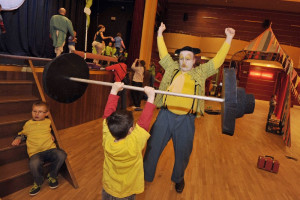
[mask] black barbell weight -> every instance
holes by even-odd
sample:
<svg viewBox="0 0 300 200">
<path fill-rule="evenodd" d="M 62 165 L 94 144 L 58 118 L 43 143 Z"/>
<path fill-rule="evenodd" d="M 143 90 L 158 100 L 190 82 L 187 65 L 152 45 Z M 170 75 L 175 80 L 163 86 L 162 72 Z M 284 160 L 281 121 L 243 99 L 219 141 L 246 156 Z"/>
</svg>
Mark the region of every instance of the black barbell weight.
<svg viewBox="0 0 300 200">
<path fill-rule="evenodd" d="M 112 86 L 113 83 L 91 80 L 89 80 L 89 69 L 83 58 L 73 53 L 69 54 L 62 54 L 54 59 L 45 66 L 43 74 L 43 87 L 46 94 L 51 98 L 62 103 L 72 103 L 81 97 L 84 93 L 89 83 L 107 86 Z M 241 117 L 245 114 L 253 113 L 255 105 L 255 100 L 253 94 L 246 94 L 244 88 L 236 88 L 236 77 L 234 68 L 224 68 L 223 77 L 222 98 L 210 97 L 169 92 L 165 91 L 155 90 L 155 93 L 191 98 L 220 102 L 222 105 L 221 115 L 222 121 L 222 133 L 233 136 L 235 127 L 235 119 Z M 125 89 L 144 91 L 144 88 L 126 85 L 123 85 Z"/>
<path fill-rule="evenodd" d="M 71 103 L 75 101 L 81 97 L 84 93 L 88 85 L 87 83 L 79 82 L 75 82 L 68 79 L 68 77 L 78 77 L 86 79 L 89 79 L 89 69 L 84 59 L 77 55 L 73 53 L 69 54 L 63 54 L 57 57 L 47 64 L 44 69 L 43 74 L 43 87 L 46 94 L 51 98 L 59 102 L 64 103 Z"/>
</svg>

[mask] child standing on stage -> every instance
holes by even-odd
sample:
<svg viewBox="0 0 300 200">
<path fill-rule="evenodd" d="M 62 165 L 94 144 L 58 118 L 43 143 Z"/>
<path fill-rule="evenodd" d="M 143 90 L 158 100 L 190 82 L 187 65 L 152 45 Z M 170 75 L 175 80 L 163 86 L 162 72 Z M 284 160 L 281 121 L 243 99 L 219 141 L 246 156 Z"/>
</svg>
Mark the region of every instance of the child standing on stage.
<svg viewBox="0 0 300 200">
<path fill-rule="evenodd" d="M 149 127 L 155 105 L 153 104 L 155 95 L 154 89 L 150 87 L 145 87 L 145 93 L 149 96 L 143 112 L 140 117 L 136 125 L 133 125 L 134 120 L 131 112 L 126 110 L 116 111 L 117 104 L 119 97 L 117 94 L 122 89 L 124 84 L 120 82 L 115 82 L 112 87 L 105 109 L 103 119 L 104 117 L 103 126 L 103 144 L 105 159 L 104 157 L 103 172 L 103 185 L 102 198 L 103 200 L 118 199 L 124 199 L 131 200 L 135 199 L 135 195 L 144 192 L 144 183 L 143 160 L 142 151 L 150 135 L 148 132 Z"/>
<path fill-rule="evenodd" d="M 75 43 L 77 43 L 77 39 L 76 36 L 77 34 L 74 30 L 73 33 L 74 31 L 74 36 L 70 35 L 68 39 L 68 43 L 69 53 L 73 53 L 75 50 Z"/>
<path fill-rule="evenodd" d="M 115 42 L 116 54 L 117 58 L 118 57 L 121 55 L 121 51 L 123 51 L 122 48 L 125 49 L 125 46 L 122 38 L 122 34 L 121 33 L 117 33 L 117 36 L 111 40 Z"/>
</svg>

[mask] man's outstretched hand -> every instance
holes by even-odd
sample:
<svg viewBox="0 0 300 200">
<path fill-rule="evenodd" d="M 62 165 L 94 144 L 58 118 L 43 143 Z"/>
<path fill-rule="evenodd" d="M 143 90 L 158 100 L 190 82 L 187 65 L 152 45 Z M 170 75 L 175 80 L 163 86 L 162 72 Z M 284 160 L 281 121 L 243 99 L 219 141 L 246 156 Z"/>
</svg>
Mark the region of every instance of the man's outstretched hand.
<svg viewBox="0 0 300 200">
<path fill-rule="evenodd" d="M 225 31 L 226 36 L 229 37 L 233 38 L 235 34 L 235 29 L 231 28 L 226 28 Z"/>
<path fill-rule="evenodd" d="M 231 28 L 226 28 L 225 30 L 226 38 L 226 42 L 230 44 L 231 44 L 231 42 L 235 34 L 235 29 Z"/>
<path fill-rule="evenodd" d="M 158 30 L 158 36 L 162 36 L 162 34 L 166 29 L 166 27 L 164 23 L 162 21 L 161 24 Z"/>
</svg>

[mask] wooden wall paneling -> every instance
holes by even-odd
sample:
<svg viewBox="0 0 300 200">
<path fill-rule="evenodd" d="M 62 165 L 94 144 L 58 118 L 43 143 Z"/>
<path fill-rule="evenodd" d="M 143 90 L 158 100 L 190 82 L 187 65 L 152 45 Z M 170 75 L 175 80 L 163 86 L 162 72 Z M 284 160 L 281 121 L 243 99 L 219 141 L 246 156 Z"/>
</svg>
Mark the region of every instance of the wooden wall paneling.
<svg viewBox="0 0 300 200">
<path fill-rule="evenodd" d="M 240 8 L 229 8 L 198 5 L 176 4 L 168 4 L 165 20 L 167 28 L 167 32 L 174 32 L 205 37 L 225 37 L 224 31 L 224 27 L 233 27 L 237 30 L 235 38 L 240 40 L 249 41 L 255 38 L 264 31 L 263 22 L 267 19 L 271 21 L 273 30 L 278 40 L 281 44 L 285 44 L 300 47 L 300 19 L 299 21 L 300 14 L 290 13 L 286 13 L 274 11 L 257 10 Z M 188 17 L 186 21 L 183 20 L 184 13 L 187 13 Z"/>
<path fill-rule="evenodd" d="M 241 69 L 240 67 L 239 73 L 237 79 L 239 80 L 238 85 L 240 87 L 246 88 L 248 79 L 249 71 L 250 63 L 246 62 L 242 62 L 241 65 Z"/>
<path fill-rule="evenodd" d="M 238 78 L 239 82 L 237 86 L 245 88 L 247 93 L 251 93 L 254 94 L 255 98 L 256 99 L 269 101 L 272 94 L 274 94 L 275 89 L 277 80 L 278 79 L 278 75 L 282 70 L 283 69 L 275 68 L 265 67 L 250 65 L 250 63 L 246 62 L 245 62 L 241 64 L 241 70 L 239 71 Z M 264 73 L 272 73 L 274 78 L 270 79 L 266 79 L 259 77 L 249 76 L 250 71 L 252 71 L 252 70 Z"/>
<path fill-rule="evenodd" d="M 279 24 L 292 23 L 296 25 L 300 25 L 300 21 L 296 19 L 299 17 L 299 14 L 293 13 L 287 13 L 276 11 L 271 11 L 254 9 L 240 8 L 236 8 L 232 7 L 230 8 L 214 6 L 187 5 L 175 4 L 169 4 L 168 9 L 168 14 L 179 15 L 182 13 L 188 13 L 189 17 L 193 18 L 194 17 L 208 17 L 217 18 L 230 19 L 235 21 L 242 20 L 246 19 L 255 22 L 263 21 L 267 18 L 273 22 L 274 20 Z M 201 13 L 198 12 L 201 11 Z"/>
<path fill-rule="evenodd" d="M 0 80 L 26 80 L 26 73 L 19 71 L 20 72 L 16 71 L 1 71 L 0 74 Z M 20 69 L 21 71 L 21 66 Z"/>
</svg>

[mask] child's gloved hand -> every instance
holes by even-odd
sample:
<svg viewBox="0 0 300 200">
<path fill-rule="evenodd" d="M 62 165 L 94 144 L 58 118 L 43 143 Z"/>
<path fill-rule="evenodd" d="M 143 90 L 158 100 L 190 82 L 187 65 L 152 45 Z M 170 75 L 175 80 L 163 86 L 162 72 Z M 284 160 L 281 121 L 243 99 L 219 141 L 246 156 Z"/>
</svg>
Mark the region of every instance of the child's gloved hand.
<svg viewBox="0 0 300 200">
<path fill-rule="evenodd" d="M 155 102 L 154 101 L 155 96 L 155 92 L 154 88 L 147 86 L 145 86 L 144 89 L 144 91 L 148 97 L 147 101 L 151 103 Z"/>
<path fill-rule="evenodd" d="M 123 90 L 124 83 L 120 82 L 115 82 L 112 87 L 110 94 L 118 95 L 117 94 L 118 92 L 122 90 Z"/>
</svg>

